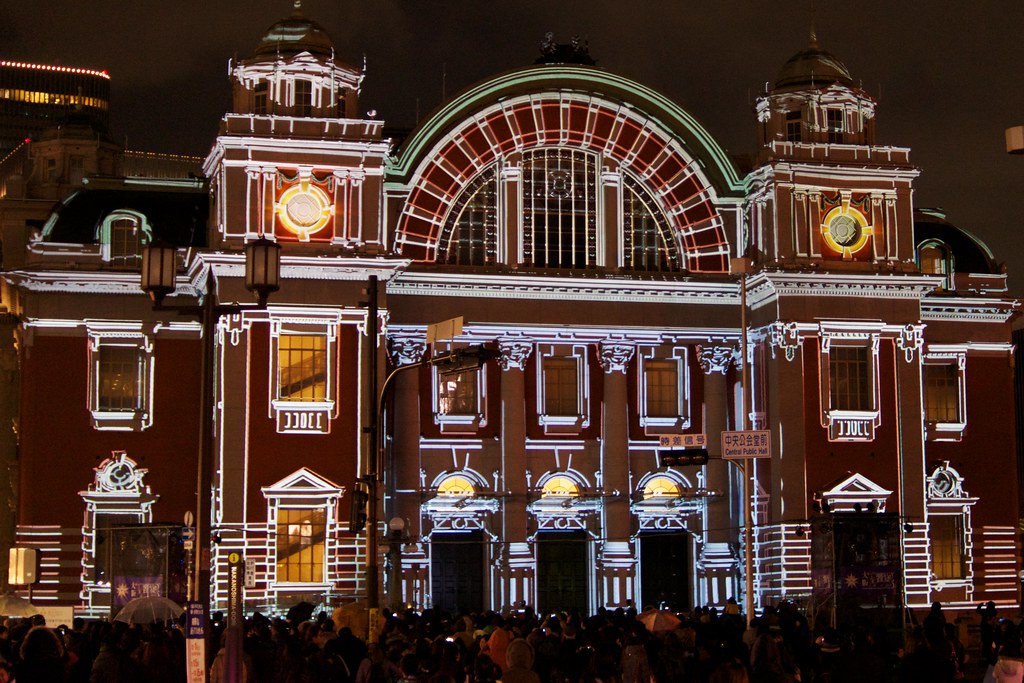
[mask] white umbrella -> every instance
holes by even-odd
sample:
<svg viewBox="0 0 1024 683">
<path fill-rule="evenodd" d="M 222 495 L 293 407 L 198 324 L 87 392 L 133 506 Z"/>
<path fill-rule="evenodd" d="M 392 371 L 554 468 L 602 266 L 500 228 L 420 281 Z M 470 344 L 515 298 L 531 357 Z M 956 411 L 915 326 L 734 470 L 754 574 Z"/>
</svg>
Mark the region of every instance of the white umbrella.
<svg viewBox="0 0 1024 683">
<path fill-rule="evenodd" d="M 113 620 L 133 624 L 148 624 L 173 620 L 184 612 L 183 608 L 168 598 L 156 596 L 134 598 L 123 606 Z"/>
<path fill-rule="evenodd" d="M 39 609 L 27 600 L 13 593 L 0 594 L 0 615 L 4 616 L 19 617 L 29 617 L 39 613 Z"/>
</svg>

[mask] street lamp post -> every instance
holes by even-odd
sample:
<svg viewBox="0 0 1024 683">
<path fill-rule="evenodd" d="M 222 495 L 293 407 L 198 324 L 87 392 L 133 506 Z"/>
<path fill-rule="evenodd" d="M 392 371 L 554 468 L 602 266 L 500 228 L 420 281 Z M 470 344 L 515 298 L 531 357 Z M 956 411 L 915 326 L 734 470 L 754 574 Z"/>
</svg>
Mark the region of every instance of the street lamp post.
<svg viewBox="0 0 1024 683">
<path fill-rule="evenodd" d="M 232 304 L 217 304 L 216 280 L 211 272 L 207 278 L 208 284 L 201 305 L 164 305 L 164 298 L 175 291 L 177 272 L 177 248 L 166 243 L 154 242 L 142 248 L 141 288 L 152 298 L 154 310 L 174 312 L 199 317 L 204 344 L 201 364 L 200 437 L 197 452 L 197 475 L 195 509 L 195 546 L 198 557 L 191 562 L 188 580 L 188 599 L 201 605 L 207 640 L 209 635 L 208 613 L 209 607 L 210 534 L 208 505 L 212 483 L 211 461 L 214 450 L 214 424 L 215 378 L 213 372 L 215 360 L 215 331 L 220 317 L 245 311 L 265 308 L 269 294 L 280 289 L 280 245 L 264 238 L 260 238 L 245 245 L 245 287 L 257 296 L 257 303 L 252 305 Z M 241 628 L 228 639 L 227 681 L 242 681 Z"/>
<path fill-rule="evenodd" d="M 394 379 L 403 372 L 428 366 L 436 366 L 443 375 L 454 374 L 469 370 L 477 370 L 489 359 L 497 357 L 498 353 L 481 345 L 475 345 L 454 350 L 447 354 L 433 357 L 394 368 L 386 377 L 378 392 L 375 412 L 371 417 L 369 430 L 373 452 L 367 464 L 367 473 L 362 479 L 367 487 L 368 500 L 366 514 L 367 554 L 365 560 L 365 574 L 367 582 L 367 605 L 369 610 L 379 610 L 378 532 L 379 515 L 378 517 L 379 493 L 384 460 L 383 415 L 386 400 Z M 402 568 L 392 561 L 388 587 L 395 587 Z M 375 298 L 371 296 L 371 307 L 375 308 Z"/>
</svg>

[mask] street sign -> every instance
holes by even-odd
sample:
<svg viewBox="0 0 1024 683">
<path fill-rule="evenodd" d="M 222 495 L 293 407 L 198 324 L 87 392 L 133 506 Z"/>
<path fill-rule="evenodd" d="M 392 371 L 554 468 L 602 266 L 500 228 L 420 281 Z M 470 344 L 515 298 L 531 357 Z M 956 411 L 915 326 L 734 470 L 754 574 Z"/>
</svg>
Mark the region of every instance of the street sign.
<svg viewBox="0 0 1024 683">
<path fill-rule="evenodd" d="M 721 438 L 722 458 L 728 460 L 771 458 L 771 434 L 769 430 L 745 430 L 743 431 L 722 431 Z"/>
<path fill-rule="evenodd" d="M 194 527 L 194 516 L 193 512 L 189 510 L 184 513 L 184 527 Z"/>
<path fill-rule="evenodd" d="M 181 539 L 187 542 L 195 540 L 195 531 L 194 527 L 186 526 L 182 527 L 181 534 Z"/>
<path fill-rule="evenodd" d="M 686 433 L 680 434 L 661 435 L 659 438 L 659 446 L 662 448 L 680 448 L 684 449 L 695 448 L 706 448 L 706 435 L 703 433 Z"/>
</svg>

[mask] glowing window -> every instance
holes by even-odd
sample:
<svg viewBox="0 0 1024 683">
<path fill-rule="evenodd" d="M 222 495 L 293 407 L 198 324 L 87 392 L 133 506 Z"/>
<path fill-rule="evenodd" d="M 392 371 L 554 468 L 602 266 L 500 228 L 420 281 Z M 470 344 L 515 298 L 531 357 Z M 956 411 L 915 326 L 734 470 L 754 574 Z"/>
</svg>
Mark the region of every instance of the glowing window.
<svg viewBox="0 0 1024 683">
<path fill-rule="evenodd" d="M 112 221 L 110 227 L 110 259 L 112 263 L 128 265 L 141 263 L 140 247 L 145 243 L 138 221 L 132 218 L 124 217 Z"/>
<path fill-rule="evenodd" d="M 667 477 L 654 477 L 648 481 L 643 490 L 643 499 L 647 499 L 663 497 L 678 497 L 681 493 L 678 483 Z"/>
<path fill-rule="evenodd" d="M 575 150 L 557 149 L 527 151 L 523 155 L 523 251 L 526 262 L 538 267 L 565 268 L 585 268 L 597 265 L 597 197 L 596 162 L 594 155 Z"/>
<path fill-rule="evenodd" d="M 478 266 L 497 262 L 498 225 L 497 214 L 497 185 L 495 169 L 491 168 L 477 176 L 463 191 L 455 203 L 449 215 L 439 249 L 438 260 L 449 264 Z"/>
<path fill-rule="evenodd" d="M 579 367 L 579 359 L 574 357 L 549 357 L 543 359 L 544 403 L 544 414 L 551 416 L 580 416 Z"/>
<path fill-rule="evenodd" d="M 541 494 L 542 497 L 575 497 L 579 496 L 579 488 L 576 482 L 566 476 L 559 475 L 550 478 L 543 486 Z"/>
<path fill-rule="evenodd" d="M 923 369 L 925 419 L 929 422 L 948 423 L 958 423 L 962 421 L 960 400 L 961 396 L 959 368 L 954 363 L 944 364 L 924 364 Z"/>
<path fill-rule="evenodd" d="M 645 359 L 643 363 L 645 398 L 644 406 L 646 417 L 676 417 L 680 416 L 679 361 L 675 359 Z"/>
<path fill-rule="evenodd" d="M 960 580 L 966 577 L 967 567 L 965 546 L 966 542 L 966 534 L 963 514 L 953 515 L 935 515 L 929 517 L 931 548 L 931 571 L 936 579 L 945 580 Z"/>
<path fill-rule="evenodd" d="M 283 401 L 327 401 L 327 337 L 323 335 L 304 335 L 282 334 L 278 341 L 279 378 L 277 399 Z"/>
<path fill-rule="evenodd" d="M 439 394 L 438 399 L 438 412 L 444 415 L 475 415 L 479 413 L 478 377 L 481 371 L 474 369 L 447 375 L 438 375 Z"/>
<path fill-rule="evenodd" d="M 930 242 L 919 247 L 917 254 L 917 259 L 918 265 L 922 273 L 949 277 L 953 270 L 949 253 L 947 249 L 944 245 L 934 242 Z M 946 284 L 948 288 L 948 281 Z"/>
<path fill-rule="evenodd" d="M 629 176 L 624 176 L 623 205 L 623 263 L 626 268 L 645 271 L 668 271 L 677 269 L 678 258 L 673 240 L 664 216 L 644 189 Z"/>
<path fill-rule="evenodd" d="M 437 490 L 437 495 L 463 498 L 475 495 L 475 488 L 468 478 L 460 475 L 454 475 L 448 477 L 442 481 Z"/>
<path fill-rule="evenodd" d="M 860 411 L 869 411 L 873 409 L 873 392 L 871 382 L 869 349 L 865 346 L 832 346 L 829 356 L 831 410 Z"/>
<path fill-rule="evenodd" d="M 142 349 L 132 346 L 101 345 L 98 355 L 98 375 L 96 405 L 98 411 L 109 412 L 132 412 L 141 410 L 146 377 L 147 357 Z"/>
<path fill-rule="evenodd" d="M 326 532 L 326 512 L 324 508 L 301 509 L 282 508 L 278 510 L 276 559 L 277 565 L 277 581 L 293 583 L 321 583 L 324 579 L 324 567 Z"/>
</svg>

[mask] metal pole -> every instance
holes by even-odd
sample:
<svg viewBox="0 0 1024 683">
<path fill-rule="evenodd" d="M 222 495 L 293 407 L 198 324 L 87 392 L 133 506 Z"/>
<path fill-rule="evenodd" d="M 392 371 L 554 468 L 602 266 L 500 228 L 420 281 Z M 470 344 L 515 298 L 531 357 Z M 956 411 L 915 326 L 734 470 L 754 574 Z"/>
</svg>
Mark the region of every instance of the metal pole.
<svg viewBox="0 0 1024 683">
<path fill-rule="evenodd" d="M 752 480 L 754 459 L 744 460 L 742 471 L 743 480 L 745 567 L 745 609 L 748 621 L 754 616 L 753 548 Z M 752 411 L 752 393 L 749 384 L 749 366 L 747 332 L 747 294 L 746 281 L 747 259 L 744 257 L 741 278 L 741 381 L 743 414 L 742 419 L 744 428 L 748 428 L 749 417 Z"/>
<path fill-rule="evenodd" d="M 368 436 L 369 445 L 365 477 L 368 495 L 366 532 L 366 551 L 365 570 L 367 585 L 367 602 L 368 610 L 379 610 L 379 601 L 378 538 L 378 499 L 379 465 L 381 445 L 379 417 L 384 396 L 378 394 L 377 369 L 378 307 L 378 284 L 376 275 L 370 275 L 368 281 L 368 309 L 367 332 L 369 340 L 369 356 L 368 369 L 370 377 L 368 394 L 373 402 L 370 410 Z"/>
<path fill-rule="evenodd" d="M 208 509 L 212 483 L 211 463 L 214 446 L 214 426 L 215 378 L 214 374 L 215 356 L 215 340 L 218 317 L 216 306 L 216 283 L 211 271 L 208 276 L 209 283 L 201 311 L 201 328 L 203 351 L 201 368 L 202 398 L 200 402 L 201 420 L 201 431 L 197 467 L 194 554 L 190 600 L 200 603 L 203 615 L 205 642 L 204 652 L 209 653 L 213 645 L 209 619 L 210 598 L 211 544 L 210 522 L 212 517 Z M 240 671 L 236 680 L 241 681 Z"/>
</svg>

